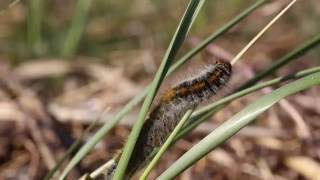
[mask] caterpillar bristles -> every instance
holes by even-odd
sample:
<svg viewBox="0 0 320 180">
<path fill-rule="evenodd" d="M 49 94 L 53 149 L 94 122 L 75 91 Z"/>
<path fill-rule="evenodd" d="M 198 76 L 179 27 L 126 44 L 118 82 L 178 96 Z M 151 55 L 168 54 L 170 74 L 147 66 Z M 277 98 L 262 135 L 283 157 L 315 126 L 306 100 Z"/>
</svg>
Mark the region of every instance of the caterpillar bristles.
<svg viewBox="0 0 320 180">
<path fill-rule="evenodd" d="M 204 70 L 194 77 L 183 81 L 174 87 L 169 89 L 162 95 L 158 104 L 151 112 L 144 125 L 134 149 L 126 171 L 126 179 L 130 178 L 133 174 L 143 167 L 152 157 L 152 153 L 154 149 L 160 147 L 165 141 L 168 136 L 173 130 L 184 114 L 190 109 L 197 107 L 202 102 L 208 99 L 212 96 L 216 94 L 219 89 L 227 83 L 231 76 L 232 72 L 232 67 L 230 63 L 225 61 L 220 60 L 215 62 L 215 64 L 208 65 Z M 111 179 L 118 162 L 119 158 L 114 158 L 114 163 L 108 171 L 106 177 L 107 180 Z M 121 153 L 117 156 L 120 157 Z"/>
</svg>

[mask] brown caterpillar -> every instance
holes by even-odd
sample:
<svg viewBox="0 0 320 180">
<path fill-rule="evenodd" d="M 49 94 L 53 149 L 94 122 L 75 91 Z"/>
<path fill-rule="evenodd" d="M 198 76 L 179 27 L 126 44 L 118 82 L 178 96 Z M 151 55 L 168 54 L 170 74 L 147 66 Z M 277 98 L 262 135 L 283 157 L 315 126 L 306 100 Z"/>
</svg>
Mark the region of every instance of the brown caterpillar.
<svg viewBox="0 0 320 180">
<path fill-rule="evenodd" d="M 210 98 L 213 95 L 224 85 L 225 85 L 230 78 L 232 73 L 232 67 L 230 63 L 220 60 L 209 66 L 202 72 L 199 75 L 188 80 L 183 81 L 174 87 L 166 91 L 161 98 L 159 103 L 150 114 L 143 127 L 136 144 L 126 171 L 126 179 L 129 179 L 133 174 L 144 166 L 152 157 L 152 151 L 156 148 L 161 146 L 183 116 L 189 109 L 194 108 L 203 101 Z M 114 162 L 108 170 L 106 177 L 107 180 L 111 180 L 115 170 L 121 154 L 121 153 L 112 161 Z"/>
</svg>

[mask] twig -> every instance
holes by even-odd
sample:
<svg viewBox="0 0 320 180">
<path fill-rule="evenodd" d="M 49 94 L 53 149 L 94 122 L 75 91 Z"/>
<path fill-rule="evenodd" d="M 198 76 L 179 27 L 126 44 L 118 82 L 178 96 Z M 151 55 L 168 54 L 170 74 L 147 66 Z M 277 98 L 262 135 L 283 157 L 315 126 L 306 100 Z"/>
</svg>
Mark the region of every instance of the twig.
<svg viewBox="0 0 320 180">
<path fill-rule="evenodd" d="M 234 65 L 243 55 L 262 35 L 280 18 L 293 4 L 298 0 L 292 0 L 291 3 L 290 3 L 274 18 L 255 36 L 239 53 L 235 56 L 231 62 L 232 65 Z"/>
</svg>

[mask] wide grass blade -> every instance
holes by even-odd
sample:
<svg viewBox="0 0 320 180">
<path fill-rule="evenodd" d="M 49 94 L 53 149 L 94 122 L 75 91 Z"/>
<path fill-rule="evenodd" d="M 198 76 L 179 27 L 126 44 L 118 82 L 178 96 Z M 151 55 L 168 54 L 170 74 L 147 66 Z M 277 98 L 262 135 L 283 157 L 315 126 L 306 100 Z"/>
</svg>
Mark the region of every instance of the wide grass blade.
<svg viewBox="0 0 320 180">
<path fill-rule="evenodd" d="M 256 118 L 259 115 L 268 109 L 273 105 L 282 99 L 288 96 L 309 88 L 312 86 L 320 84 L 320 72 L 317 72 L 301 79 L 295 81 L 289 84 L 277 89 L 270 93 L 260 98 L 249 105 L 244 109 L 225 122 L 194 146 L 181 157 L 174 163 L 164 172 L 156 180 L 167 180 L 172 179 L 178 175 L 197 161 L 203 157 L 219 145 L 227 140 L 243 128 L 253 122 Z"/>
<path fill-rule="evenodd" d="M 67 165 L 66 170 L 71 170 L 75 165 L 79 163 L 82 158 L 106 135 L 119 121 L 143 99 L 149 90 L 150 86 L 149 84 L 144 90 L 126 104 L 113 118 L 106 120 L 104 125 L 99 129 L 87 143 L 80 148 L 80 149 Z M 259 0 L 246 9 L 240 14 L 213 33 L 207 38 L 180 59 L 169 69 L 168 74 L 173 72 L 197 54 L 202 50 L 209 44 L 225 33 L 230 29 L 240 22 L 240 21 L 246 17 L 252 12 L 268 0 Z"/>
<path fill-rule="evenodd" d="M 64 57 L 68 58 L 72 56 L 75 52 L 77 48 L 85 28 L 85 25 L 88 14 L 90 8 L 91 0 L 77 0 L 72 20 L 71 25 L 66 35 L 61 51 L 61 56 Z"/>
<path fill-rule="evenodd" d="M 167 73 L 171 64 L 174 59 L 184 40 L 186 36 L 188 31 L 192 25 L 193 20 L 199 10 L 199 6 L 203 5 L 204 0 L 191 0 L 185 13 L 178 27 L 168 48 L 160 66 L 150 87 L 150 90 L 147 95 L 141 109 L 137 119 L 128 138 L 128 140 L 123 150 L 122 156 L 121 156 L 114 175 L 113 178 L 115 180 L 122 180 L 125 175 L 126 168 L 130 159 L 134 147 L 139 135 L 142 128 L 147 114 L 160 85 Z"/>
</svg>

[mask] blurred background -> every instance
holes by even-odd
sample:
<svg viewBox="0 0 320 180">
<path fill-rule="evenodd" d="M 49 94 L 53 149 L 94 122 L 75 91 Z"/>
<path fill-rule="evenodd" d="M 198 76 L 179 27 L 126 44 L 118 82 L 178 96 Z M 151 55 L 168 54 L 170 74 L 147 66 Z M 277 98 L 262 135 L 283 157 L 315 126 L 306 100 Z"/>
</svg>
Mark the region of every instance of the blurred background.
<svg viewBox="0 0 320 180">
<path fill-rule="evenodd" d="M 71 144 L 84 133 L 85 129 L 94 121 L 98 120 L 91 132 L 86 134 L 82 143 L 86 142 L 96 130 L 148 84 L 154 75 L 188 2 L 184 0 L 119 0 L 115 1 L 95 0 L 90 1 L 62 0 L 43 1 L 39 0 L 0 0 L 0 179 L 42 179 L 63 155 Z M 178 179 L 280 179 L 320 179 L 320 87 L 315 87 L 282 101 L 258 118 L 256 122 L 242 131 L 226 143 L 208 155 L 182 174 Z M 318 0 L 307 0 L 299 2 L 272 27 L 248 52 L 234 68 L 236 75 L 225 91 L 227 92 L 235 88 L 305 41 L 320 33 L 320 4 Z M 188 77 L 206 64 L 221 58 L 229 60 L 285 5 L 289 1 L 281 0 L 272 0 L 259 8 L 229 31 L 211 44 L 165 82 L 162 89 Z M 216 30 L 256 1 L 252 0 L 206 1 L 178 56 L 179 58 Z M 271 91 L 275 87 L 267 88 L 234 102 L 207 122 L 203 124 L 169 150 L 151 175 L 152 180 L 193 145 L 210 132 L 219 124 L 257 98 Z M 115 128 L 95 148 L 70 174 L 69 179 L 76 179 L 85 173 L 94 170 L 108 160 L 124 143 L 138 111 L 138 107 Z M 320 65 L 320 47 L 316 47 L 272 75 L 276 77 Z"/>
</svg>

